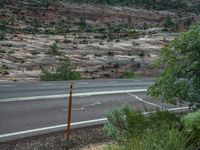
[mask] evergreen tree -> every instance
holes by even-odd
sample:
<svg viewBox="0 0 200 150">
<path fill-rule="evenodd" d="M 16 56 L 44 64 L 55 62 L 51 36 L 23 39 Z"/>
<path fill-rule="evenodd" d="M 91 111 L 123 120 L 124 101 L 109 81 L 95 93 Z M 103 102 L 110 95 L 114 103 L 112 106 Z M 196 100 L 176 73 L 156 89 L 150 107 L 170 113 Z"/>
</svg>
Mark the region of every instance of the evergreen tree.
<svg viewBox="0 0 200 150">
<path fill-rule="evenodd" d="M 69 59 L 70 58 L 65 57 L 61 59 L 60 58 L 60 62 L 58 66 L 54 72 L 54 70 L 50 70 L 52 71 L 42 68 L 42 70 L 40 76 L 40 80 L 44 81 L 48 81 L 63 80 L 76 80 L 80 79 L 80 75 L 75 70 L 74 72 L 74 68 L 71 63 Z"/>
</svg>

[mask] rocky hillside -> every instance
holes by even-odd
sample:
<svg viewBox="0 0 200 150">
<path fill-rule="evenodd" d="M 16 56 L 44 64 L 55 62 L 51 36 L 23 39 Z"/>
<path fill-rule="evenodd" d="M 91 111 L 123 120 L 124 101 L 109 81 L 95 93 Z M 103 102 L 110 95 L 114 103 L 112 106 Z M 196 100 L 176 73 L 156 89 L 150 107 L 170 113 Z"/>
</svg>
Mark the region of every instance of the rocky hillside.
<svg viewBox="0 0 200 150">
<path fill-rule="evenodd" d="M 107 5 L 96 5 L 72 3 L 68 1 L 61 2 L 45 0 L 52 3 L 44 3 L 36 0 L 32 1 L 26 0 L 7 0 L 0 4 L 0 80 L 38 80 L 41 68 L 45 68 L 52 69 L 56 67 L 62 55 L 68 56 L 78 72 L 80 73 L 82 78 L 92 79 L 99 78 L 114 78 L 116 75 L 116 63 L 118 67 L 118 77 L 122 77 L 125 72 L 134 72 L 138 75 L 143 76 L 154 76 L 159 73 L 159 69 L 153 69 L 151 66 L 152 61 L 156 58 L 159 53 L 159 49 L 177 36 L 179 32 L 187 30 L 190 25 L 199 19 L 198 13 L 175 11 L 164 11 L 141 9 L 142 8 L 114 7 Z"/>
<path fill-rule="evenodd" d="M 63 0 L 66 2 L 70 1 L 71 2 L 81 4 L 85 4 L 85 3 L 97 5 L 104 5 L 117 6 L 130 7 L 137 8 L 141 8 L 157 10 L 163 10 L 174 11 L 194 12 L 199 14 L 200 12 L 200 1 L 198 0 Z"/>
</svg>

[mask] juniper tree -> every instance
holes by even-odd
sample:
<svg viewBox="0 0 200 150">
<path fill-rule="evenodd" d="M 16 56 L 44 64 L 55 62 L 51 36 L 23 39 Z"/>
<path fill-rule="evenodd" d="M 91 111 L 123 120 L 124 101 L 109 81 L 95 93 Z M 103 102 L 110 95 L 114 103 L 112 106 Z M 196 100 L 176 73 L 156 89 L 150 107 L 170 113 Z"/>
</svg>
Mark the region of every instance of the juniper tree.
<svg viewBox="0 0 200 150">
<path fill-rule="evenodd" d="M 48 70 L 44 68 L 42 68 L 40 76 L 40 80 L 44 81 L 48 81 L 63 80 L 75 80 L 80 79 L 80 74 L 74 70 L 74 68 L 69 59 L 70 58 L 65 57 L 61 59 L 60 60 L 60 61 L 57 67 L 53 70 Z"/>
</svg>

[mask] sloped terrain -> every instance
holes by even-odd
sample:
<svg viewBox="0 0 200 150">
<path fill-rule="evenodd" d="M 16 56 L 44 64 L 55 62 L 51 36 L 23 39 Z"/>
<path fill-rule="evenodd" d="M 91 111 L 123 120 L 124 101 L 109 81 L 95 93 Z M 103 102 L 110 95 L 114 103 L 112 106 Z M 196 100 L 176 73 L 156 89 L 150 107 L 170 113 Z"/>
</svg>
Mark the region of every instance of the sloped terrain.
<svg viewBox="0 0 200 150">
<path fill-rule="evenodd" d="M 56 67 L 62 55 L 68 56 L 78 72 L 80 72 L 82 78 L 92 79 L 101 78 L 115 78 L 117 68 L 117 76 L 121 77 L 126 70 L 132 71 L 141 76 L 154 76 L 159 73 L 159 69 L 153 69 L 151 66 L 152 61 L 159 55 L 159 49 L 177 36 L 178 32 L 187 30 L 187 25 L 192 23 L 199 19 L 198 15 L 190 12 L 160 11 L 122 7 L 102 6 L 72 4 L 69 1 L 47 6 L 39 5 L 27 0 L 9 0 L 4 3 L 1 8 L 0 13 L 1 40 L 0 41 L 0 76 L 1 80 L 38 80 L 40 72 L 42 67 L 52 69 Z M 170 19 L 166 25 L 166 18 Z M 117 63 L 118 68 L 115 67 Z"/>
</svg>

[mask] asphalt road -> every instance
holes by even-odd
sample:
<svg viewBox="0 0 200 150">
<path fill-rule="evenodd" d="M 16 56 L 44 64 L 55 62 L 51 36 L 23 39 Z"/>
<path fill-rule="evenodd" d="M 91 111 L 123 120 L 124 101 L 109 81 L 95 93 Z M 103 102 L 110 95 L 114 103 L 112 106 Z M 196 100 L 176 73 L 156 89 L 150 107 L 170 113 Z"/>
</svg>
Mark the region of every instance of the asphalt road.
<svg viewBox="0 0 200 150">
<path fill-rule="evenodd" d="M 0 83 L 0 142 L 21 138 L 29 136 L 66 129 L 67 117 L 68 100 L 67 96 L 69 92 L 69 82 L 63 82 L 47 82 L 13 83 Z M 133 106 L 135 110 L 142 111 L 150 111 L 162 108 L 174 108 L 178 106 L 160 103 L 152 100 L 146 96 L 145 91 L 149 85 L 153 83 L 153 79 L 138 79 L 136 80 L 113 80 L 75 81 L 73 84 L 73 93 L 75 96 L 73 98 L 72 117 L 72 127 L 77 127 L 86 126 L 94 124 L 99 124 L 105 122 L 105 115 L 107 111 L 114 107 L 117 107 L 126 102 L 127 102 Z M 42 98 L 49 95 L 52 97 Z M 142 91 L 137 92 L 138 88 Z M 76 95 L 76 94 L 81 93 L 81 95 Z M 84 93 L 90 93 L 89 95 Z"/>
<path fill-rule="evenodd" d="M 1 82 L 0 85 L 0 99 L 6 98 L 34 96 L 52 95 L 63 94 L 68 94 L 69 92 L 69 81 L 58 81 L 54 82 L 13 82 L 15 83 L 9 82 Z M 109 91 L 124 90 L 135 89 L 146 88 L 149 84 L 153 83 L 153 79 L 148 79 L 142 78 L 144 79 L 126 80 L 87 80 L 73 81 L 73 93 L 98 92 L 96 91 Z"/>
</svg>

